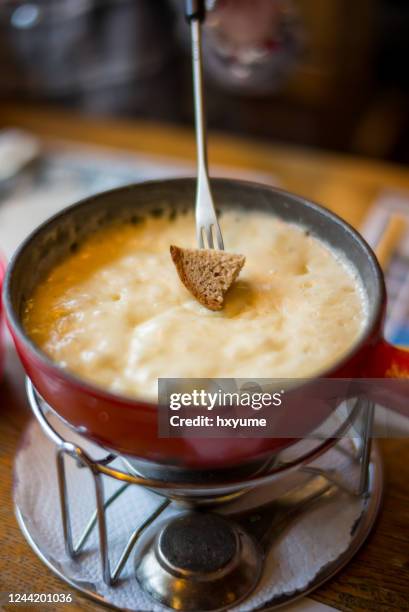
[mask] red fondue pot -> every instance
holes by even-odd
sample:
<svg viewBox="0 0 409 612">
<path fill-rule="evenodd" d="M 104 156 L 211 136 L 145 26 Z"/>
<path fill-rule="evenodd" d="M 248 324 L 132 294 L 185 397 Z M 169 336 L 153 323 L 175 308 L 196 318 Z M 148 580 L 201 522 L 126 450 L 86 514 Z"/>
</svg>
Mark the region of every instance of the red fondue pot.
<svg viewBox="0 0 409 612">
<path fill-rule="evenodd" d="M 168 465 L 202 469 L 227 467 L 244 463 L 278 451 L 295 440 L 286 434 L 290 422 L 297 422 L 297 435 L 308 435 L 329 415 L 322 407 L 301 407 L 292 402 L 277 419 L 281 423 L 275 437 L 249 439 L 159 438 L 157 424 L 158 404 L 117 395 L 86 382 L 49 359 L 30 339 L 23 328 L 21 318 L 25 301 L 37 284 L 57 261 L 67 255 L 90 233 L 114 221 L 129 220 L 136 222 L 144 215 L 191 208 L 194 202 L 195 182 L 192 178 L 142 183 L 106 192 L 84 200 L 62 211 L 35 230 L 20 247 L 8 268 L 3 294 L 8 323 L 18 352 L 27 374 L 45 401 L 72 427 L 107 449 L 131 457 Z M 223 179 L 212 180 L 215 201 L 220 208 L 241 208 L 267 211 L 285 221 L 300 224 L 314 235 L 342 254 L 355 269 L 366 291 L 369 309 L 364 333 L 343 358 L 320 376 L 349 378 L 395 376 L 409 376 L 409 354 L 384 342 L 382 331 L 386 300 L 383 274 L 371 249 L 354 229 L 331 212 L 300 197 L 268 186 Z"/>
</svg>

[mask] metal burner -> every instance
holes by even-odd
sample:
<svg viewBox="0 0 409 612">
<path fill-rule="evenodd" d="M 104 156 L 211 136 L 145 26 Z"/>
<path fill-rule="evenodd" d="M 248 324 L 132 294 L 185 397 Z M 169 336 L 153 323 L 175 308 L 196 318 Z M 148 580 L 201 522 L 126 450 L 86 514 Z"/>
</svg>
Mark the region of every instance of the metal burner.
<svg viewBox="0 0 409 612">
<path fill-rule="evenodd" d="M 140 584 L 152 596 L 168 607 L 189 612 L 213 610 L 217 604 L 219 610 L 228 609 L 246 597 L 257 586 L 262 570 L 262 552 L 260 547 L 239 525 L 216 514 L 196 513 L 187 514 L 167 522 L 150 541 L 136 568 L 136 575 Z"/>
<path fill-rule="evenodd" d="M 349 560 L 366 538 L 375 520 L 380 503 L 382 490 L 382 473 L 379 456 L 375 448 L 370 449 L 374 407 L 364 400 L 348 416 L 331 437 L 316 441 L 314 445 L 292 457 L 280 455 L 265 463 L 227 480 L 224 473 L 209 482 L 201 476 L 195 481 L 185 479 L 189 474 L 167 472 L 163 466 L 149 466 L 150 472 L 146 473 L 144 464 L 124 463 L 125 471 L 117 468 L 114 455 L 110 454 L 98 460 L 93 459 L 79 445 L 66 441 L 51 424 L 46 414 L 48 409 L 28 380 L 27 391 L 33 412 L 43 431 L 56 447 L 57 472 L 63 532 L 67 556 L 81 563 L 81 553 L 94 533 L 98 534 L 101 574 L 108 591 L 104 590 L 104 595 L 94 586 L 70 577 L 33 536 L 26 508 L 17 506 L 16 513 L 22 529 L 32 547 L 48 566 L 65 580 L 94 599 L 115 605 L 114 598 L 106 594 L 121 588 L 124 569 L 131 555 L 135 551 L 135 575 L 142 588 L 158 602 L 174 609 L 194 612 L 198 610 L 216 611 L 229 609 L 252 593 L 259 581 L 267 556 L 282 533 L 313 505 L 343 494 L 343 504 L 359 502 L 360 514 L 351 533 L 350 546 L 334 561 L 327 564 L 301 592 L 288 593 L 284 590 L 259 610 L 272 610 L 312 590 L 335 573 Z M 163 496 L 152 513 L 132 532 L 112 571 L 109 552 L 109 531 L 105 514 L 128 489 L 130 485 L 141 485 Z M 230 501 L 244 492 L 256 492 L 263 485 L 274 485 L 290 481 L 295 472 L 303 481 L 268 504 L 223 516 L 215 513 L 192 511 L 162 520 L 161 515 L 175 500 L 197 508 L 203 502 Z M 78 467 L 86 468 L 92 478 L 95 490 L 96 508 L 78 539 L 74 542 L 70 515 L 71 505 L 66 476 L 66 457 L 74 459 Z M 338 446 L 339 438 L 357 421 L 361 421 L 360 437 L 354 437 L 354 453 L 339 447 L 351 464 L 359 467 L 355 486 L 345 482 L 337 471 L 310 466 L 311 461 Z M 102 478 L 107 476 L 119 482 L 119 487 L 106 498 Z"/>
</svg>

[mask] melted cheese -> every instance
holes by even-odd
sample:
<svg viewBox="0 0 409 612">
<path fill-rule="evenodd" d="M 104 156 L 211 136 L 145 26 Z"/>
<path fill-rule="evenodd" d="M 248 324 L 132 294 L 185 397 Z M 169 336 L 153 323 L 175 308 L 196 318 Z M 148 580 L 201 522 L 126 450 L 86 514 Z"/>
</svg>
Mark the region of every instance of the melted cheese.
<svg viewBox="0 0 409 612">
<path fill-rule="evenodd" d="M 193 214 L 182 215 L 171 221 L 166 218 L 149 218 L 136 225 L 129 224 L 117 225 L 100 231 L 88 239 L 77 252 L 55 267 L 27 303 L 24 320 L 29 335 L 54 361 L 87 380 L 119 394 L 156 398 L 158 377 L 224 377 L 253 378 L 306 377 L 324 370 L 346 353 L 361 334 L 365 321 L 365 303 L 362 290 L 347 264 L 323 244 L 299 227 L 287 224 L 265 213 L 225 212 L 220 221 L 228 250 L 246 255 L 246 264 L 238 280 L 228 295 L 224 311 L 212 312 L 197 303 L 180 282 L 169 254 L 169 244 L 195 247 Z"/>
</svg>

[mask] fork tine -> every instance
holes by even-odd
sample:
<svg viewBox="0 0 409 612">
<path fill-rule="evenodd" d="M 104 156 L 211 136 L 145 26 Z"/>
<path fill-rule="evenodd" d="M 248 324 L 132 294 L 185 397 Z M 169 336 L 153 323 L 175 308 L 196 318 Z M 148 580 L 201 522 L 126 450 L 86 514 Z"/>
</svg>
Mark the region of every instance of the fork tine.
<svg viewBox="0 0 409 612">
<path fill-rule="evenodd" d="M 219 225 L 217 221 L 215 223 L 208 226 L 199 226 L 197 233 L 197 241 L 200 249 L 205 249 L 203 248 L 214 249 L 215 247 L 215 243 L 217 243 L 217 248 L 220 250 L 224 250 L 224 244 L 223 239 Z"/>
<path fill-rule="evenodd" d="M 217 240 L 218 248 L 220 250 L 224 250 L 224 244 L 222 235 L 220 227 L 218 223 L 216 223 L 214 227 L 215 227 L 216 236 Z"/>
<path fill-rule="evenodd" d="M 208 244 L 209 245 L 208 248 L 210 249 L 214 249 L 214 244 L 212 231 L 213 227 L 213 225 L 210 225 L 206 227 L 206 233 Z"/>
<path fill-rule="evenodd" d="M 204 228 L 200 226 L 197 229 L 197 240 L 199 247 L 199 248 L 203 249 L 204 248 L 203 231 Z"/>
</svg>

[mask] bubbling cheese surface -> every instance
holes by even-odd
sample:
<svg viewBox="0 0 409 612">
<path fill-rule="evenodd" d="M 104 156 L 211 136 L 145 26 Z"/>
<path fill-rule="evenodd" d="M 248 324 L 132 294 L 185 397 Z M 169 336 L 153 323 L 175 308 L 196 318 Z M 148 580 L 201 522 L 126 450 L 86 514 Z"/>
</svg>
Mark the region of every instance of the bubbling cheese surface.
<svg viewBox="0 0 409 612">
<path fill-rule="evenodd" d="M 149 217 L 137 224 L 126 223 L 102 229 L 87 239 L 76 252 L 54 267 L 27 302 L 24 317 L 25 328 L 32 339 L 49 357 L 82 378 L 119 394 L 157 399 L 157 377 L 253 378 L 307 377 L 321 372 L 332 365 L 351 348 L 362 332 L 366 319 L 364 294 L 350 267 L 326 246 L 300 227 L 288 224 L 264 212 L 227 211 L 220 218 L 227 249 L 246 256 L 246 263 L 238 280 L 228 294 L 224 310 L 217 312 L 209 311 L 194 300 L 179 280 L 169 253 L 169 244 L 195 248 L 194 214 L 181 214 L 174 219 Z"/>
</svg>

